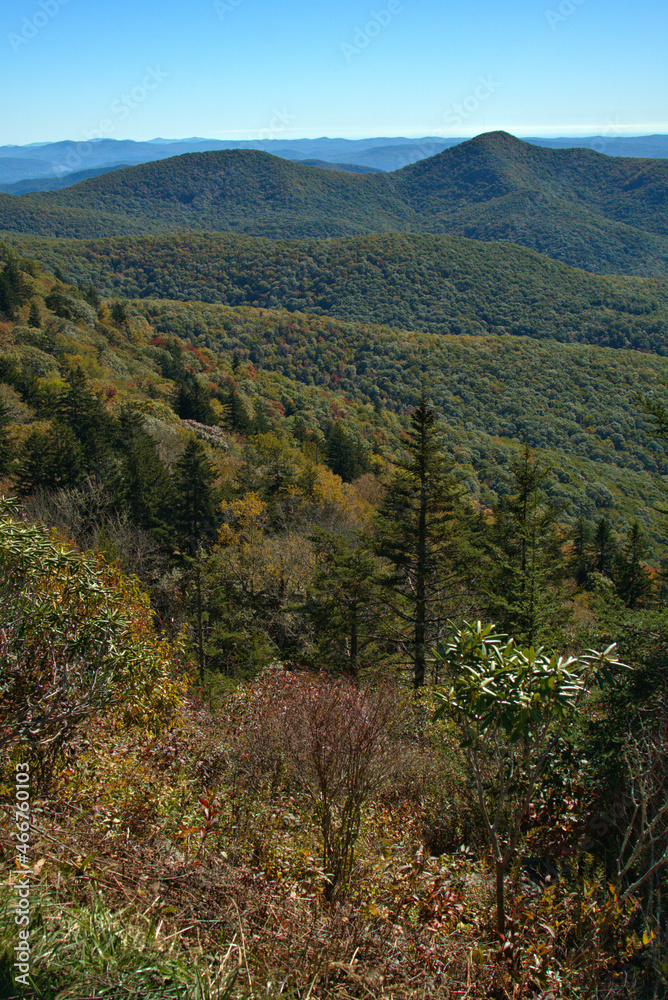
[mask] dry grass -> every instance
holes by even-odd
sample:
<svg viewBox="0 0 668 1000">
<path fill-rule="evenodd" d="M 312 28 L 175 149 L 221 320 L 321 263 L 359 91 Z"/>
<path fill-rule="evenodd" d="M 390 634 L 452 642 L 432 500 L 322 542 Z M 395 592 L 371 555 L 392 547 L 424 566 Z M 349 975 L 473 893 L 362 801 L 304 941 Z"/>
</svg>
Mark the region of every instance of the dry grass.
<svg viewBox="0 0 668 1000">
<path fill-rule="evenodd" d="M 95 772 L 89 772 L 85 752 L 64 771 L 52 798 L 34 804 L 31 858 L 45 860 L 35 879 L 35 893 L 42 892 L 34 933 L 50 945 L 40 962 L 51 973 L 53 987 L 32 994 L 42 1000 L 55 999 L 60 980 L 63 998 L 79 996 L 55 957 L 71 941 L 75 923 L 81 935 L 81 953 L 88 955 L 89 925 L 112 927 L 104 941 L 123 940 L 155 979 L 177 985 L 131 984 L 109 957 L 104 971 L 81 968 L 79 974 L 91 997 L 182 997 L 189 1000 L 291 996 L 294 1000 L 427 1000 L 518 1000 L 531 997 L 572 998 L 578 994 L 555 986 L 539 991 L 522 969 L 510 969 L 498 960 L 493 931 L 492 901 L 482 868 L 464 856 L 430 858 L 422 843 L 430 784 L 439 778 L 420 749 L 404 747 L 414 771 L 406 786 L 378 792 L 366 808 L 350 885 L 332 903 L 324 897 L 324 874 L 318 867 L 318 828 L 294 780 L 276 781 L 270 766 L 244 771 L 242 702 L 232 699 L 227 712 L 212 714 L 200 704 L 190 706 L 182 731 L 143 744 L 138 734 L 106 743 L 88 734 L 89 753 L 114 753 L 126 768 L 124 783 L 135 779 L 145 798 L 126 791 L 115 816 L 100 788 L 95 803 Z M 603 973 L 587 994 L 592 1000 L 628 995 Z M 7 872 L 14 854 L 9 815 L 0 826 L 0 863 Z M 213 792 L 215 805 L 207 827 L 200 798 L 210 803 Z M 108 955 L 120 955 L 115 943 Z"/>
</svg>

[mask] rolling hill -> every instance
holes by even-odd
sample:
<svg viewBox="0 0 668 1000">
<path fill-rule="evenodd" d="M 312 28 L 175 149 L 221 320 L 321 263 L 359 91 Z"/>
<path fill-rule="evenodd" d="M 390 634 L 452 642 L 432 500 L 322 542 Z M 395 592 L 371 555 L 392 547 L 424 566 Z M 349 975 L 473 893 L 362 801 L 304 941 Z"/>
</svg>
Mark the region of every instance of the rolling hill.
<svg viewBox="0 0 668 1000">
<path fill-rule="evenodd" d="M 605 513 L 622 532 L 625 521 L 637 516 L 660 548 L 663 544 L 663 520 L 655 508 L 662 503 L 662 481 L 668 474 L 665 444 L 653 437 L 651 420 L 638 408 L 637 395 L 654 391 L 661 399 L 668 376 L 668 358 L 651 353 L 506 335 L 482 336 L 430 334 L 300 312 L 158 299 L 130 300 L 123 310 L 124 319 L 114 320 L 113 303 L 100 304 L 97 314 L 84 292 L 58 282 L 29 261 L 23 261 L 24 303 L 12 321 L 0 324 L 0 400 L 7 408 L 12 436 L 18 443 L 52 414 L 52 398 L 69 372 L 79 367 L 113 412 L 129 402 L 159 422 L 177 423 L 178 380 L 188 370 L 205 392 L 212 393 L 218 420 L 225 425 L 230 391 L 236 387 L 249 414 L 264 413 L 278 434 L 298 437 L 300 426 L 323 438 L 334 421 L 342 420 L 368 451 L 388 459 L 399 452 L 407 412 L 418 403 L 424 383 L 444 431 L 445 445 L 472 495 L 486 504 L 494 502 L 519 443 L 526 441 L 553 470 L 549 492 L 554 502 L 564 506 L 563 519 L 570 522 L 583 513 L 591 520 Z M 29 320 L 29 301 L 37 308 L 42 327 L 34 327 Z M 17 259 L 0 244 L 5 264 Z M 176 355 L 186 364 L 174 367 Z"/>
<path fill-rule="evenodd" d="M 330 238 L 367 233 L 408 232 L 449 233 L 482 240 L 512 242 L 592 272 L 632 274 L 662 278 L 668 274 L 668 164 L 663 160 L 612 158 L 591 150 L 538 147 L 501 132 L 486 134 L 388 174 L 352 174 L 295 163 L 253 150 L 226 150 L 188 154 L 98 176 L 64 190 L 15 196 L 0 194 L 0 231 L 77 238 L 213 231 L 224 231 L 271 238 Z"/>
<path fill-rule="evenodd" d="M 308 312 L 340 319 L 377 323 L 438 334 L 515 335 L 647 350 L 665 354 L 668 347 L 668 290 L 662 283 L 646 279 L 592 275 L 515 245 L 481 242 L 453 236 L 421 234 L 389 234 L 325 240 L 275 240 L 212 233 L 94 240 L 51 240 L 33 237 L 14 237 L 13 244 L 51 270 L 59 267 L 70 279 L 84 285 L 91 281 L 106 295 L 130 298 L 167 298 Z"/>
</svg>

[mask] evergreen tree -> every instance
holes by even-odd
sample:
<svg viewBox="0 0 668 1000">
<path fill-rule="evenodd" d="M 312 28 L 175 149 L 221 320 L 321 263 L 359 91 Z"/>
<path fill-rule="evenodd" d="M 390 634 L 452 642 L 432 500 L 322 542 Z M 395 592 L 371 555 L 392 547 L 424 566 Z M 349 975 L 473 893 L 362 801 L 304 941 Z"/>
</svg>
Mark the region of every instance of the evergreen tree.
<svg viewBox="0 0 668 1000">
<path fill-rule="evenodd" d="M 123 300 L 119 300 L 113 303 L 111 310 L 111 316 L 112 320 L 117 327 L 127 326 L 128 322 L 128 316 L 127 303 Z"/>
<path fill-rule="evenodd" d="M 102 314 L 102 302 L 98 292 L 93 284 L 89 284 L 86 288 L 81 289 L 83 292 L 85 300 L 91 305 L 96 312 L 98 319 Z"/>
<path fill-rule="evenodd" d="M 216 475 L 209 463 L 204 446 L 195 437 L 191 435 L 182 455 L 175 464 L 173 480 L 174 494 L 174 523 L 182 545 L 184 554 L 195 555 L 200 547 L 205 546 L 213 539 L 216 530 L 218 501 L 217 492 L 214 486 Z"/>
<path fill-rule="evenodd" d="M 181 562 L 184 569 L 182 584 L 183 599 L 191 611 L 201 681 L 204 682 L 205 659 L 206 591 L 204 584 L 204 569 L 205 551 L 213 540 L 217 528 L 218 496 L 214 484 L 216 475 L 208 461 L 205 448 L 195 437 L 191 435 L 182 455 L 175 465 L 173 480 L 174 500 L 173 510 L 175 526 L 179 540 Z"/>
<path fill-rule="evenodd" d="M 10 421 L 10 415 L 8 407 L 2 398 L 0 398 L 0 479 L 8 474 L 10 470 L 12 458 L 12 447 L 8 429 Z"/>
<path fill-rule="evenodd" d="M 70 426 L 55 420 L 47 433 L 35 428 L 30 431 L 19 450 L 17 469 L 15 477 L 17 488 L 20 494 L 26 496 L 41 490 L 50 491 L 75 486 L 84 471 L 84 461 L 81 446 Z"/>
<path fill-rule="evenodd" d="M 67 375 L 68 387 L 59 399 L 56 412 L 59 419 L 69 427 L 80 443 L 85 466 L 89 470 L 97 466 L 109 453 L 114 433 L 114 420 L 106 411 L 100 397 L 91 390 L 85 375 L 79 366 Z"/>
<path fill-rule="evenodd" d="M 37 329 L 41 328 L 41 318 L 39 308 L 36 301 L 33 299 L 30 304 L 29 318 L 28 322 L 30 327 Z"/>
<path fill-rule="evenodd" d="M 0 248 L 0 312 L 12 319 L 16 316 L 18 308 L 30 297 L 30 287 L 23 274 L 19 265 L 19 258 L 8 248 Z M 4 258 L 4 267 L 2 264 Z"/>
<path fill-rule="evenodd" d="M 601 517 L 597 524 L 593 540 L 595 557 L 595 564 L 597 572 L 604 574 L 612 577 L 616 555 L 616 548 L 610 524 L 605 517 Z"/>
<path fill-rule="evenodd" d="M 410 432 L 405 443 L 408 456 L 398 469 L 387 487 L 377 518 L 376 552 L 386 560 L 390 568 L 384 583 L 385 600 L 402 623 L 413 666 L 413 682 L 416 689 L 424 684 L 427 650 L 435 643 L 440 628 L 453 611 L 444 607 L 444 586 L 453 581 L 446 568 L 446 559 L 452 540 L 452 528 L 460 491 L 440 450 L 433 410 L 427 406 L 423 395 L 422 402 L 412 415 Z"/>
<path fill-rule="evenodd" d="M 61 319 L 71 319 L 72 315 L 71 308 L 70 299 L 63 288 L 59 287 L 55 287 L 44 299 L 46 307 Z"/>
<path fill-rule="evenodd" d="M 325 455 L 327 463 L 334 473 L 340 476 L 344 482 L 351 482 L 368 471 L 368 462 L 363 444 L 346 430 L 342 422 L 336 422 L 330 428 L 327 438 Z"/>
<path fill-rule="evenodd" d="M 579 586 L 586 584 L 591 567 L 590 551 L 592 538 L 590 526 L 582 513 L 573 526 L 571 533 L 571 538 L 573 550 L 570 562 L 570 569 Z"/>
<path fill-rule="evenodd" d="M 307 610 L 315 629 L 315 636 L 320 656 L 341 667 L 347 673 L 356 676 L 363 651 L 376 640 L 382 611 L 378 598 L 379 567 L 377 559 L 360 544 L 349 544 L 340 536 L 321 530 L 314 537 L 317 566 Z"/>
<path fill-rule="evenodd" d="M 288 440 L 281 435 L 273 432 L 268 432 L 254 437 L 253 442 L 261 460 L 259 493 L 270 503 L 270 507 L 273 517 L 278 511 L 277 505 L 286 498 L 291 487 L 295 481 L 295 470 L 289 447 Z"/>
<path fill-rule="evenodd" d="M 174 405 L 175 411 L 181 419 L 196 421 L 203 424 L 212 425 L 217 422 L 211 404 L 211 391 L 201 383 L 194 372 L 186 370 L 179 380 Z"/>
<path fill-rule="evenodd" d="M 130 511 L 132 519 L 137 525 L 154 533 L 159 539 L 166 540 L 172 492 L 172 484 L 166 468 L 160 459 L 155 441 L 144 429 L 144 418 L 131 408 L 124 408 L 119 417 L 119 441 L 121 453 L 116 490 L 122 506 Z"/>
<path fill-rule="evenodd" d="M 484 586 L 488 611 L 501 628 L 529 645 L 537 641 L 548 623 L 554 625 L 554 613 L 559 594 L 555 589 L 562 572 L 560 541 L 556 526 L 559 510 L 548 503 L 544 487 L 550 469 L 540 466 L 526 445 L 521 455 L 511 465 L 510 491 L 495 509 L 491 535 L 491 563 L 488 567 L 489 575 Z"/>
<path fill-rule="evenodd" d="M 231 430 L 245 435 L 249 433 L 251 424 L 245 405 L 236 387 L 231 386 L 227 395 L 224 404 L 226 411 L 226 416 L 228 424 Z"/>
<path fill-rule="evenodd" d="M 616 585 L 618 594 L 629 608 L 634 609 L 648 597 L 651 589 L 651 580 L 642 562 L 647 550 L 642 529 L 637 520 L 633 521 L 628 530 L 626 543 L 623 550 L 618 556 L 616 571 Z"/>
</svg>

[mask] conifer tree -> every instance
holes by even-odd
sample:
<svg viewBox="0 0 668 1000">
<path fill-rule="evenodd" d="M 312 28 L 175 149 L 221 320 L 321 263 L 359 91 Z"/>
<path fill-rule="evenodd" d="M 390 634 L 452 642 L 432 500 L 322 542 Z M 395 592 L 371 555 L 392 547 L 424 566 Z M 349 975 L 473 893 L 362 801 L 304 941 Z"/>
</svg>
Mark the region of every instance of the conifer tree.
<svg viewBox="0 0 668 1000">
<path fill-rule="evenodd" d="M 612 575 L 616 553 L 616 548 L 610 524 L 605 517 L 601 517 L 597 524 L 593 540 L 595 556 L 595 563 L 597 572 L 610 576 Z"/>
<path fill-rule="evenodd" d="M 144 428 L 144 418 L 129 407 L 121 412 L 119 419 L 119 433 L 121 456 L 116 490 L 123 506 L 131 512 L 132 519 L 138 526 L 153 532 L 162 540 L 167 535 L 172 487 L 168 472 L 160 459 L 155 441 Z"/>
<path fill-rule="evenodd" d="M 571 535 L 573 550 L 570 562 L 570 567 L 578 585 L 586 584 L 591 567 L 590 547 L 591 541 L 591 530 L 585 516 L 581 514 L 573 526 Z"/>
<path fill-rule="evenodd" d="M 34 427 L 28 434 L 19 450 L 18 461 L 15 476 L 17 488 L 20 494 L 26 496 L 41 490 L 50 491 L 72 487 L 78 482 L 84 470 L 84 461 L 81 446 L 70 426 L 55 420 L 47 433 Z"/>
<path fill-rule="evenodd" d="M 0 397 L 0 478 L 8 474 L 10 470 L 12 455 L 12 450 L 8 427 L 10 422 L 9 409 L 4 400 Z"/>
<path fill-rule="evenodd" d="M 201 383 L 194 372 L 186 370 L 179 379 L 176 397 L 174 404 L 175 411 L 183 420 L 193 420 L 203 424 L 212 425 L 216 423 L 216 418 L 211 405 L 211 391 Z"/>
<path fill-rule="evenodd" d="M 336 422 L 331 427 L 327 438 L 326 449 L 326 459 L 327 463 L 334 473 L 340 476 L 344 482 L 350 482 L 368 471 L 368 462 L 362 443 L 349 433 L 341 422 Z"/>
<path fill-rule="evenodd" d="M 623 551 L 619 554 L 617 562 L 616 583 L 618 594 L 629 608 L 634 609 L 648 597 L 651 589 L 651 580 L 642 562 L 647 550 L 642 529 L 638 521 L 634 520 L 628 530 L 626 542 Z"/>
<path fill-rule="evenodd" d="M 114 431 L 113 418 L 106 412 L 100 397 L 93 392 L 82 369 L 78 367 L 68 374 L 68 387 L 58 401 L 56 413 L 59 419 L 69 427 L 80 443 L 84 462 L 87 468 L 98 465 L 109 452 Z"/>
<path fill-rule="evenodd" d="M 317 569 L 314 575 L 312 591 L 307 610 L 314 627 L 319 650 L 351 676 L 357 676 L 360 658 L 363 652 L 377 637 L 379 620 L 382 616 L 378 593 L 379 566 L 376 558 L 361 544 L 350 544 L 342 537 L 320 529 L 314 537 Z"/>
<path fill-rule="evenodd" d="M 503 630 L 530 645 L 539 639 L 541 631 L 553 614 L 558 595 L 555 589 L 562 573 L 560 541 L 556 526 L 559 510 L 548 502 L 544 487 L 550 470 L 540 465 L 532 456 L 527 445 L 511 466 L 509 492 L 495 510 L 491 536 L 491 563 L 484 587 L 488 611 Z"/>
<path fill-rule="evenodd" d="M 192 435 L 175 466 L 173 479 L 174 497 L 174 519 L 180 546 L 180 556 L 184 571 L 182 587 L 186 604 L 191 606 L 201 681 L 204 682 L 205 660 L 204 640 L 207 596 L 205 590 L 203 568 L 206 550 L 215 536 L 217 524 L 218 496 L 214 483 L 216 475 L 208 460 L 204 446 Z"/>
<path fill-rule="evenodd" d="M 37 329 L 41 328 L 41 318 L 39 308 L 36 301 L 33 299 L 30 304 L 29 317 L 28 323 L 30 327 Z"/>
<path fill-rule="evenodd" d="M 18 308 L 30 297 L 30 287 L 21 270 L 19 259 L 9 248 L 1 248 L 0 253 L 0 312 L 10 318 L 15 318 Z"/>
<path fill-rule="evenodd" d="M 411 428 L 404 445 L 408 454 L 388 485 L 377 518 L 376 552 L 386 560 L 389 567 L 384 586 L 385 601 L 402 623 L 413 666 L 413 682 L 415 689 L 424 685 L 427 652 L 435 643 L 440 628 L 453 611 L 443 606 L 444 586 L 453 579 L 448 572 L 448 552 L 452 539 L 451 531 L 461 493 L 439 448 L 439 439 L 433 410 L 427 406 L 423 393 L 421 402 L 411 417 Z"/>
<path fill-rule="evenodd" d="M 216 475 L 208 461 L 204 446 L 195 437 L 191 436 L 182 455 L 175 464 L 174 477 L 174 515 L 175 525 L 185 552 L 194 555 L 201 546 L 205 546 L 213 539 L 216 530 L 218 498 L 214 484 Z"/>
</svg>

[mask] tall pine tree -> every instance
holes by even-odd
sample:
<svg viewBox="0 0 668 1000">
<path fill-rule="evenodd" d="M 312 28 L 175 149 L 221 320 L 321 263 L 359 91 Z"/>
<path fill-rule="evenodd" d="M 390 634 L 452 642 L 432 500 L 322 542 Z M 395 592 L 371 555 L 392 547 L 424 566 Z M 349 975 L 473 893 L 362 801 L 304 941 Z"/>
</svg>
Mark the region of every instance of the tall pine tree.
<svg viewBox="0 0 668 1000">
<path fill-rule="evenodd" d="M 215 535 L 217 524 L 218 495 L 214 485 L 216 474 L 209 463 L 204 445 L 191 435 L 182 455 L 175 464 L 173 481 L 174 485 L 174 520 L 184 554 L 194 556 L 200 547 L 209 545 Z"/>
<path fill-rule="evenodd" d="M 556 586 L 562 574 L 562 561 L 557 523 L 560 510 L 549 503 L 545 491 L 545 483 L 550 470 L 540 465 L 531 454 L 527 445 L 511 465 L 509 491 L 495 510 L 490 535 L 488 572 L 484 584 L 488 612 L 501 628 L 526 644 L 532 644 L 539 639 L 544 626 L 556 624 L 559 596 Z"/>
<path fill-rule="evenodd" d="M 386 602 L 400 621 L 413 666 L 413 682 L 415 689 L 424 685 L 427 650 L 435 643 L 440 628 L 453 612 L 447 605 L 447 590 L 453 579 L 448 570 L 448 552 L 452 539 L 452 527 L 461 493 L 439 448 L 439 439 L 433 410 L 427 406 L 423 395 L 420 405 L 411 416 L 411 427 L 405 445 L 408 457 L 399 467 L 386 489 L 377 519 L 376 553 L 385 559 L 389 568 L 384 588 Z"/>
</svg>

